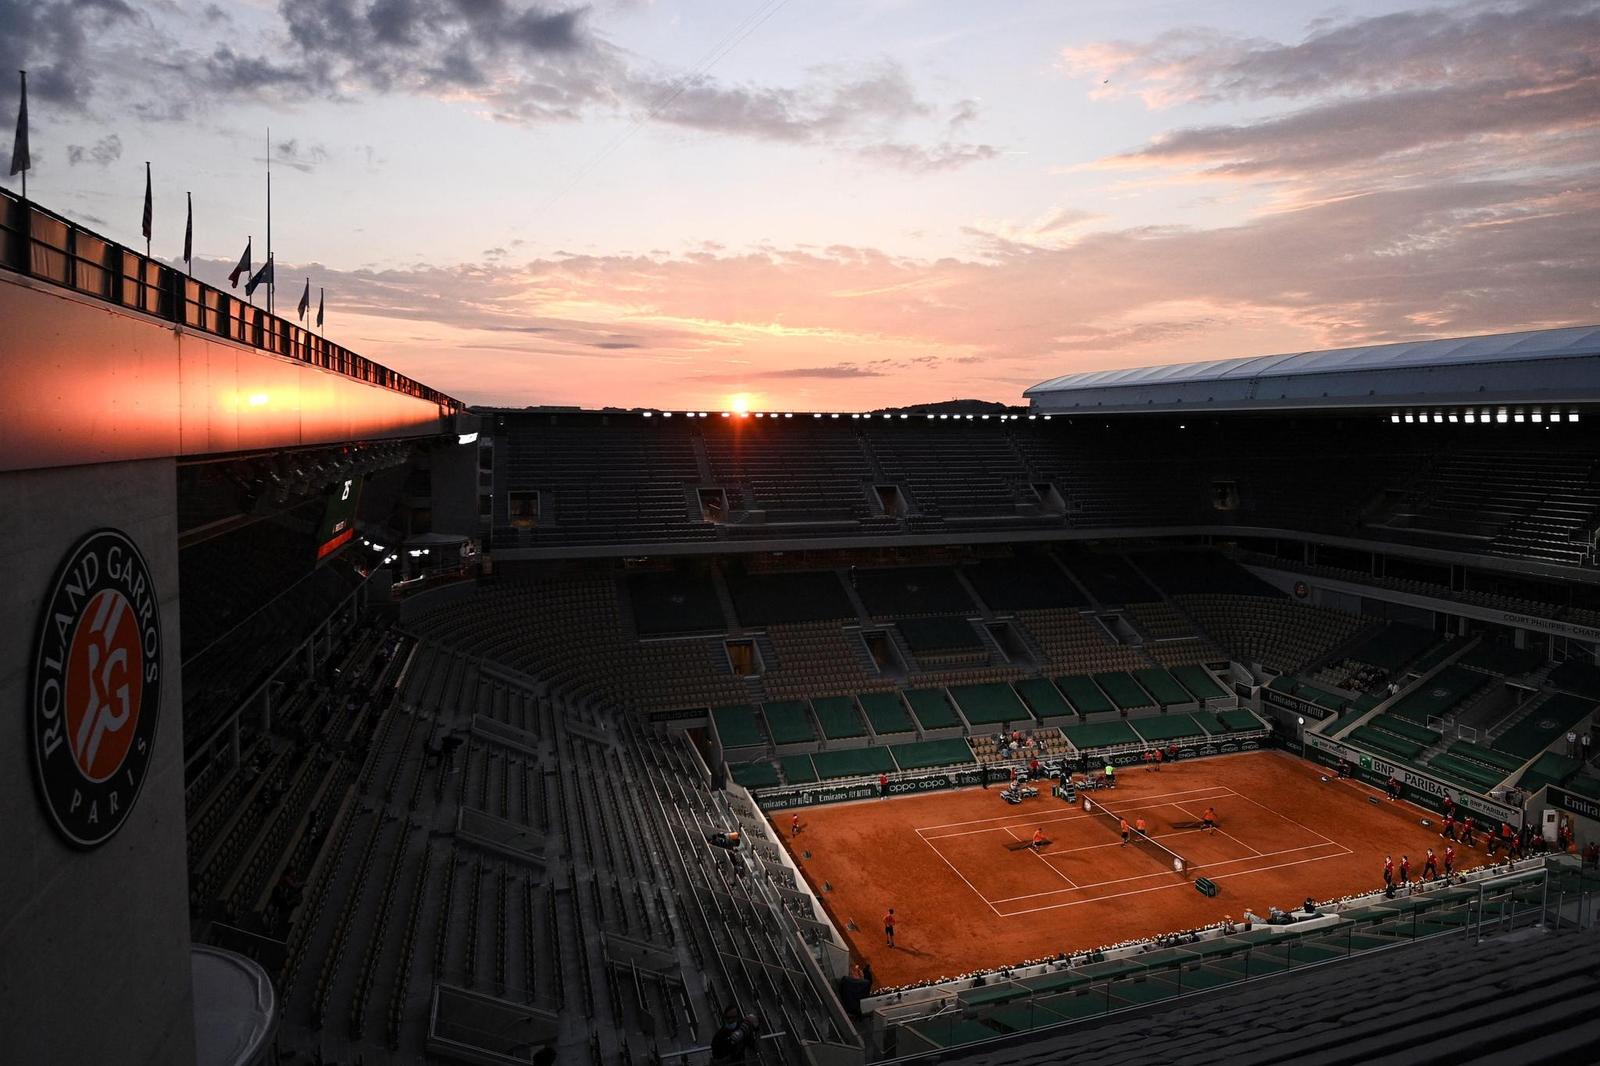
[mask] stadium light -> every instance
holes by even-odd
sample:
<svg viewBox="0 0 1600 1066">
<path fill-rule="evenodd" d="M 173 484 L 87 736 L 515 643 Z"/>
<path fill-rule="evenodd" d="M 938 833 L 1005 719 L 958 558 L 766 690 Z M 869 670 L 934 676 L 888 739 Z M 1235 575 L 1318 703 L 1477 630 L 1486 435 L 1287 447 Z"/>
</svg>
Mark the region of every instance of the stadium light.
<svg viewBox="0 0 1600 1066">
<path fill-rule="evenodd" d="M 1499 408 L 1496 413 L 1496 423 L 1506 423 L 1509 419 L 1509 415 L 1506 408 Z"/>
<path fill-rule="evenodd" d="M 1536 423 L 1542 422 L 1543 420 L 1542 410 L 1536 407 L 1531 414 L 1531 420 Z"/>
<path fill-rule="evenodd" d="M 1469 409 L 1469 410 L 1465 412 L 1464 419 L 1465 422 L 1470 424 L 1475 423 L 1476 419 L 1475 411 Z"/>
<path fill-rule="evenodd" d="M 990 416 L 988 414 L 984 414 L 981 416 L 981 420 L 989 420 Z"/>
<path fill-rule="evenodd" d="M 1513 413 L 1513 421 L 1517 423 L 1521 423 L 1525 421 L 1525 413 L 1520 409 L 1519 409 Z"/>
<path fill-rule="evenodd" d="M 479 433 L 475 431 L 474 432 L 458 435 L 458 445 L 469 445 L 477 442 L 479 437 Z"/>
<path fill-rule="evenodd" d="M 835 412 L 830 415 L 831 418 L 836 419 L 840 418 L 840 414 L 837 412 Z"/>
<path fill-rule="evenodd" d="M 813 419 L 819 419 L 823 418 L 822 413 L 818 412 L 813 414 Z"/>
<path fill-rule="evenodd" d="M 1415 422 L 1414 416 L 1411 412 L 1407 412 L 1404 417 L 1404 421 L 1409 424 Z"/>
<path fill-rule="evenodd" d="M 1036 420 L 1037 416 L 1033 414 L 1028 414 L 1028 420 Z"/>
<path fill-rule="evenodd" d="M 1401 415 L 1397 413 L 1391 413 L 1391 423 L 1401 423 Z"/>
<path fill-rule="evenodd" d="M 722 418 L 730 418 L 731 414 L 728 410 L 720 412 Z"/>
<path fill-rule="evenodd" d="M 909 418 L 909 414 L 905 413 L 901 413 L 899 417 L 904 420 Z"/>
<path fill-rule="evenodd" d="M 935 415 L 931 413 L 927 413 L 925 416 L 925 420 L 930 420 L 930 421 L 935 419 Z"/>
<path fill-rule="evenodd" d="M 653 416 L 652 412 L 648 411 L 644 411 L 642 414 L 644 418 L 649 418 Z"/>
<path fill-rule="evenodd" d="M 1579 422 L 1579 413 L 1576 409 L 1568 411 L 1568 423 L 1575 423 Z"/>
<path fill-rule="evenodd" d="M 783 415 L 784 418 L 792 418 L 793 416 L 792 412 L 785 412 Z"/>
<path fill-rule="evenodd" d="M 1459 420 L 1457 412 L 1452 411 L 1448 413 L 1447 420 L 1451 423 L 1455 423 Z"/>
<path fill-rule="evenodd" d="M 1043 420 L 1047 421 L 1051 420 L 1053 416 L 1048 414 L 1043 416 Z"/>
<path fill-rule="evenodd" d="M 1433 423 L 1439 424 L 1444 422 L 1444 417 L 1442 412 L 1436 411 L 1433 414 Z"/>
<path fill-rule="evenodd" d="M 663 418 L 672 418 L 672 412 L 668 412 L 663 412 L 662 415 Z"/>
</svg>

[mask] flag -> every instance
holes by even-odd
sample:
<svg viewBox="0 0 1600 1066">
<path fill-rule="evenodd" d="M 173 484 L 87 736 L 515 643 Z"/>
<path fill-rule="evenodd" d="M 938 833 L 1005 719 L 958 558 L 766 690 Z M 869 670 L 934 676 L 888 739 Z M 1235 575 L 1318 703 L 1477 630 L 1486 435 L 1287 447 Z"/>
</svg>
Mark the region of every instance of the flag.
<svg viewBox="0 0 1600 1066">
<path fill-rule="evenodd" d="M 274 283 L 273 266 L 271 258 L 250 279 L 246 286 L 247 296 L 252 296 L 256 288 L 262 284 L 266 284 L 270 286 Z"/>
<path fill-rule="evenodd" d="M 151 239 L 153 218 L 153 206 L 150 167 L 150 163 L 146 162 L 147 180 L 144 201 L 142 224 L 142 233 L 147 242 Z"/>
<path fill-rule="evenodd" d="M 10 169 L 10 176 L 26 172 L 31 166 L 29 147 L 27 105 L 26 72 L 20 72 L 21 86 L 21 93 L 14 144 Z"/>
<path fill-rule="evenodd" d="M 229 276 L 231 287 L 237 288 L 240 276 L 250 276 L 251 268 L 251 240 L 247 237 L 247 245 L 238 263 Z"/>
<path fill-rule="evenodd" d="M 192 265 L 192 193 L 186 193 L 187 207 L 187 212 L 183 254 L 183 260 Z"/>
<path fill-rule="evenodd" d="M 307 311 L 309 306 L 310 293 L 309 286 L 309 279 L 307 276 L 305 287 L 297 308 L 299 318 L 304 320 Z"/>
<path fill-rule="evenodd" d="M 319 287 L 319 299 L 316 317 L 316 325 L 318 329 L 322 328 L 324 322 L 325 290 L 324 288 Z"/>
</svg>

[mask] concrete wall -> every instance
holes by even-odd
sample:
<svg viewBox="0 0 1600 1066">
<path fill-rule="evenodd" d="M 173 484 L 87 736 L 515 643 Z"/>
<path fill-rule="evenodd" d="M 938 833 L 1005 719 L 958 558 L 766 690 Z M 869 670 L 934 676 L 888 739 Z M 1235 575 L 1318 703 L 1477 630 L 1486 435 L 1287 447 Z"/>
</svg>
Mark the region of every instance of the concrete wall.
<svg viewBox="0 0 1600 1066">
<path fill-rule="evenodd" d="M 102 1066 L 178 1066 L 194 1061 L 187 896 L 174 461 L 156 460 L 0 474 L 0 720 L 0 1061 L 35 1066 L 94 1064 Z M 134 539 L 151 569 L 160 607 L 163 643 L 161 707 L 154 752 L 142 791 L 119 832 L 95 851 L 72 851 L 58 836 L 36 793 L 30 741 L 30 673 L 38 615 L 59 563 L 83 534 L 109 525 Z"/>
<path fill-rule="evenodd" d="M 0 391 L 0 470 L 59 466 L 437 434 L 454 421 L 437 404 L 241 344 L 116 307 L 54 286 L 0 271 L 0 365 L 5 368 L 5 389 Z"/>
</svg>

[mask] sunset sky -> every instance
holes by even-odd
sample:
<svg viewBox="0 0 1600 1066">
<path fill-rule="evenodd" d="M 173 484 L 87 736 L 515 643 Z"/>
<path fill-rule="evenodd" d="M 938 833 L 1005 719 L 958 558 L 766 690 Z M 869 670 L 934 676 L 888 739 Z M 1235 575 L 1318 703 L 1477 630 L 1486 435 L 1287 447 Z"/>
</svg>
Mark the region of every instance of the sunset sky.
<svg viewBox="0 0 1600 1066">
<path fill-rule="evenodd" d="M 1024 387 L 1072 371 L 1600 321 L 1600 0 L 1447 3 L 1073 0 L 601 0 L 582 6 L 507 0 L 0 0 L 0 71 L 29 70 L 34 199 L 137 245 L 145 159 L 154 164 L 157 255 L 179 257 L 185 191 L 195 196 L 196 274 L 220 282 L 251 234 L 264 255 L 266 128 L 271 127 L 279 311 L 291 310 L 306 276 L 328 290 L 328 336 L 473 403 L 725 407 L 739 393 L 756 408 L 854 409 L 963 396 L 1017 402 Z M 18 104 L 15 74 L 0 84 L 6 138 Z"/>
</svg>

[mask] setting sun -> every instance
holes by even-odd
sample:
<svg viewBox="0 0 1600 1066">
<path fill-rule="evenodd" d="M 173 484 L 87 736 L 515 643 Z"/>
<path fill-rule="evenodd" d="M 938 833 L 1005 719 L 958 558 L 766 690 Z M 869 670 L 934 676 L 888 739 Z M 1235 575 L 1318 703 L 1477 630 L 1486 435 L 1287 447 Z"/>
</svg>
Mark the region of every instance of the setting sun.
<svg viewBox="0 0 1600 1066">
<path fill-rule="evenodd" d="M 748 393 L 731 394 L 727 399 L 727 409 L 739 415 L 746 415 L 750 410 L 753 397 Z"/>
</svg>

